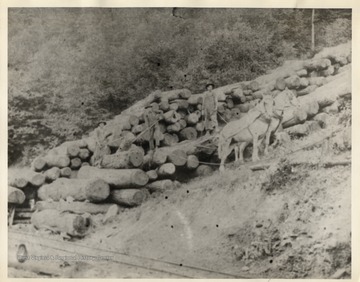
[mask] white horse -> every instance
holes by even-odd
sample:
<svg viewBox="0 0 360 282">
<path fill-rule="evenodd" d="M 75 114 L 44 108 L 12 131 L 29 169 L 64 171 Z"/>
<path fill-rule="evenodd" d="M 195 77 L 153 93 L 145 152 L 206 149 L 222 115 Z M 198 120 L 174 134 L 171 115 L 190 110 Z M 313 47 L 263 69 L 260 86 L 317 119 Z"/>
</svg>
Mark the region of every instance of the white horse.
<svg viewBox="0 0 360 282">
<path fill-rule="evenodd" d="M 258 148 L 261 142 L 265 139 L 265 148 L 264 155 L 268 154 L 268 150 L 271 133 L 275 132 L 279 127 L 281 123 L 283 112 L 283 108 L 276 108 L 274 100 L 270 95 L 266 95 L 260 103 L 245 116 L 239 120 L 237 120 L 230 122 L 224 127 L 220 133 L 218 147 L 218 155 L 221 161 L 220 167 L 220 171 L 224 171 L 224 164 L 227 157 L 234 148 L 236 160 L 243 162 L 243 152 L 247 145 L 251 143 L 253 144 L 253 148 L 252 161 L 259 161 Z"/>
</svg>

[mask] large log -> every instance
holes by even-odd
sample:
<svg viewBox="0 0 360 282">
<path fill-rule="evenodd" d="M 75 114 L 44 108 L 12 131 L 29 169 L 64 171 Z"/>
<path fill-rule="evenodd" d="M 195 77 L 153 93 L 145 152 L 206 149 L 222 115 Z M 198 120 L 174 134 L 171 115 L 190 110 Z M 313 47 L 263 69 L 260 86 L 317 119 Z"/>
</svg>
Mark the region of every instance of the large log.
<svg viewBox="0 0 360 282">
<path fill-rule="evenodd" d="M 182 131 L 185 127 L 186 129 L 187 123 L 185 119 L 180 119 L 178 123 L 180 124 L 181 129 Z"/>
<path fill-rule="evenodd" d="M 138 206 L 142 204 L 148 197 L 149 193 L 146 189 L 123 189 L 119 190 L 113 190 L 111 191 L 110 200 L 115 203 L 123 206 L 132 207 Z"/>
<path fill-rule="evenodd" d="M 310 77 L 309 80 L 309 85 L 315 85 L 319 87 L 325 84 L 326 84 L 326 79 L 323 77 Z"/>
<path fill-rule="evenodd" d="M 53 167 L 49 169 L 44 173 L 44 174 L 46 178 L 46 180 L 50 182 L 54 181 L 59 178 L 61 174 L 61 170 L 57 167 Z"/>
<path fill-rule="evenodd" d="M 197 132 L 195 128 L 193 127 L 187 127 L 183 129 L 182 129 L 179 134 L 180 140 L 193 140 L 197 139 Z"/>
<path fill-rule="evenodd" d="M 70 168 L 75 170 L 76 169 L 80 168 L 81 166 L 82 161 L 81 160 L 81 159 L 77 157 L 72 159 L 71 158 L 70 167 Z"/>
<path fill-rule="evenodd" d="M 300 87 L 300 78 L 296 75 L 292 75 L 294 76 L 291 76 L 285 79 L 286 87 L 290 89 L 296 89 Z"/>
<path fill-rule="evenodd" d="M 187 155 L 185 151 L 180 149 L 178 149 L 171 151 L 168 155 L 167 160 L 172 163 L 176 166 L 182 166 L 186 164 L 187 160 Z"/>
<path fill-rule="evenodd" d="M 187 160 L 186 167 L 191 170 L 192 170 L 196 169 L 199 165 L 199 158 L 198 160 L 197 156 L 193 155 L 189 155 L 188 157 L 187 155 Z"/>
<path fill-rule="evenodd" d="M 63 177 L 70 178 L 71 174 L 71 169 L 69 167 L 65 167 L 65 168 L 60 169 L 60 176 Z M 84 164 L 83 162 L 82 165 Z M 89 165 L 88 162 L 87 164 Z"/>
<path fill-rule="evenodd" d="M 176 168 L 174 164 L 172 163 L 165 163 L 158 168 L 157 172 L 159 177 L 164 178 L 166 178 L 175 174 L 176 170 Z"/>
<path fill-rule="evenodd" d="M 46 179 L 44 174 L 33 172 L 27 172 L 25 176 L 29 183 L 32 185 L 36 187 L 39 187 L 44 184 Z"/>
<path fill-rule="evenodd" d="M 137 169 L 101 169 L 94 167 L 89 166 L 85 166 L 80 169 L 78 173 L 78 179 L 94 179 L 98 178 L 103 180 L 110 185 L 115 188 L 141 187 L 147 184 L 149 178 L 143 170 Z"/>
<path fill-rule="evenodd" d="M 87 160 L 90 156 L 90 151 L 87 149 L 85 148 L 81 148 L 83 149 L 80 149 L 79 155 L 78 155 L 81 160 Z"/>
<path fill-rule="evenodd" d="M 146 188 L 151 192 L 163 192 L 169 190 L 171 190 L 175 188 L 174 182 L 168 179 L 164 179 L 166 180 L 160 180 L 147 184 Z"/>
<path fill-rule="evenodd" d="M 232 112 L 232 117 L 236 119 L 239 119 L 244 116 L 241 112 L 239 108 L 234 108 L 230 111 Z"/>
<path fill-rule="evenodd" d="M 62 212 L 67 211 L 80 214 L 86 213 L 93 214 L 105 214 L 108 210 L 113 204 L 99 203 L 96 204 L 87 202 L 81 202 L 53 201 L 38 201 L 35 206 L 36 210 L 40 211 L 47 210 L 55 210 L 60 211 Z"/>
<path fill-rule="evenodd" d="M 90 218 L 75 214 L 63 212 L 55 210 L 45 210 L 34 213 L 31 218 L 31 222 L 34 227 L 38 229 L 50 229 L 54 231 L 61 232 L 65 233 L 72 236 L 82 236 L 86 235 L 88 231 L 91 226 Z"/>
<path fill-rule="evenodd" d="M 197 113 L 193 113 L 189 114 L 186 118 L 186 120 L 187 124 L 191 125 L 195 125 L 199 120 L 199 117 Z"/>
<path fill-rule="evenodd" d="M 133 127 L 132 128 L 131 132 L 136 135 L 137 134 L 138 134 L 146 130 L 146 126 L 143 122 L 143 124 L 140 124 Z"/>
<path fill-rule="evenodd" d="M 192 95 L 188 98 L 187 102 L 188 100 L 189 105 L 193 105 L 202 104 L 203 102 L 203 98 L 201 94 L 194 94 L 196 95 Z"/>
<path fill-rule="evenodd" d="M 134 115 L 130 115 L 128 118 L 128 121 L 129 123 L 132 127 L 138 125 L 139 123 L 139 119 L 138 117 Z"/>
<path fill-rule="evenodd" d="M 315 89 L 319 86 L 315 85 L 311 85 L 307 86 L 307 87 L 303 89 L 298 91 L 297 94 L 299 96 L 303 96 L 309 94 L 314 91 L 315 91 Z"/>
<path fill-rule="evenodd" d="M 334 103 L 338 99 L 347 95 L 351 92 L 351 72 L 349 71 L 336 75 L 334 78 L 334 80 L 323 86 L 318 88 L 313 92 L 305 96 L 299 98 L 300 104 L 303 105 L 307 104 L 310 101 L 316 101 L 319 105 L 320 108 L 326 107 Z"/>
<path fill-rule="evenodd" d="M 169 112 L 170 110 L 177 111 L 179 109 L 179 105 L 176 103 L 171 103 L 169 106 Z"/>
<path fill-rule="evenodd" d="M 75 200 L 79 201 L 88 200 L 91 202 L 99 202 L 105 200 L 109 196 L 110 190 L 109 186 L 104 180 L 98 179 L 75 179 L 59 178 L 50 184 L 46 184 L 38 189 L 38 197 L 42 200 L 46 200 L 51 199 L 55 201 L 59 201 L 61 199 L 65 199 L 70 196 Z"/>
<path fill-rule="evenodd" d="M 206 129 L 205 128 L 204 122 L 198 122 L 195 127 L 198 132 L 202 132 Z"/>
<path fill-rule="evenodd" d="M 170 107 L 168 106 L 170 106 L 168 101 L 164 100 L 160 102 L 159 106 L 160 110 L 162 110 L 164 112 L 168 111 Z"/>
<path fill-rule="evenodd" d="M 179 99 L 175 99 L 177 100 L 173 100 L 172 103 L 174 103 L 178 104 L 178 109 L 185 110 L 187 110 L 189 107 L 189 102 L 187 100 Z"/>
<path fill-rule="evenodd" d="M 195 173 L 196 176 L 207 176 L 212 174 L 213 172 L 213 168 L 212 170 L 211 166 L 202 164 L 203 165 L 200 165 L 196 168 Z"/>
<path fill-rule="evenodd" d="M 309 74 L 308 73 L 306 69 L 303 69 L 296 71 L 296 75 L 300 77 L 305 77 Z"/>
<path fill-rule="evenodd" d="M 174 110 L 170 110 L 170 111 L 164 113 L 163 118 L 164 116 L 164 121 L 169 124 L 173 124 L 177 122 L 181 119 L 181 115 L 175 111 Z"/>
<path fill-rule="evenodd" d="M 226 101 L 227 108 L 232 109 L 234 106 L 234 102 L 232 98 L 228 97 L 227 96 Z"/>
<path fill-rule="evenodd" d="M 177 99 L 188 99 L 191 95 L 191 91 L 187 89 L 177 89 L 175 90 L 167 91 L 163 92 L 159 92 L 155 94 L 155 99 L 165 100 L 170 101 Z"/>
<path fill-rule="evenodd" d="M 299 107 L 291 107 L 284 111 L 283 119 L 282 124 L 283 128 L 285 128 L 296 125 L 297 124 L 303 123 L 307 118 L 307 114 L 305 110 L 303 108 Z"/>
<path fill-rule="evenodd" d="M 9 177 L 8 183 L 9 185 L 20 189 L 24 189 L 28 184 L 29 183 L 25 176 L 13 176 L 11 177 Z"/>
<path fill-rule="evenodd" d="M 101 163 L 101 167 L 104 168 L 124 169 L 129 168 L 135 168 L 139 167 L 142 163 L 144 158 L 144 154 L 143 150 L 135 149 L 130 149 L 130 150 L 122 152 L 118 152 L 114 154 L 110 155 L 105 155 L 102 160 Z"/>
<path fill-rule="evenodd" d="M 174 134 L 166 133 L 164 134 L 164 138 L 161 142 L 161 146 L 171 146 L 179 142 L 179 138 L 178 135 Z"/>
<path fill-rule="evenodd" d="M 277 80 L 276 78 L 275 87 L 276 89 L 281 91 L 285 90 L 286 86 L 286 82 L 285 82 L 284 78 L 278 78 Z"/>
<path fill-rule="evenodd" d="M 236 106 L 242 113 L 246 113 L 248 112 L 250 108 L 250 104 L 248 103 L 244 103 L 246 104 L 240 104 Z"/>
<path fill-rule="evenodd" d="M 260 86 L 259 82 L 258 82 L 254 80 L 255 81 L 251 81 L 246 87 L 248 89 L 253 91 L 254 92 L 258 91 L 260 88 Z"/>
<path fill-rule="evenodd" d="M 182 127 L 180 123 L 178 122 L 175 123 L 168 126 L 167 127 L 167 132 L 171 133 L 175 133 L 180 131 Z"/>
<path fill-rule="evenodd" d="M 321 70 L 325 69 L 331 65 L 331 61 L 328 59 L 313 59 L 304 63 L 304 68 L 308 70 L 306 71 Z"/>
<path fill-rule="evenodd" d="M 46 160 L 42 157 L 39 157 L 35 158 L 31 165 L 31 166 L 34 171 L 39 172 L 45 169 L 46 165 Z"/>
<path fill-rule="evenodd" d="M 306 123 L 304 124 L 298 124 L 285 129 L 284 131 L 290 135 L 290 136 L 301 137 L 305 136 L 309 134 L 309 128 L 307 124 Z"/>
<path fill-rule="evenodd" d="M 149 181 L 154 181 L 158 179 L 158 174 L 156 170 L 150 170 L 145 173 L 148 175 L 149 179 Z"/>
<path fill-rule="evenodd" d="M 72 144 L 67 147 L 67 155 L 72 158 L 77 157 L 79 155 L 80 151 L 80 147 L 76 144 Z"/>
<path fill-rule="evenodd" d="M 57 167 L 61 168 L 66 167 L 70 165 L 70 159 L 68 156 L 62 155 L 48 154 L 45 158 L 48 167 Z"/>
<path fill-rule="evenodd" d="M 8 203 L 13 204 L 22 204 L 25 200 L 26 199 L 25 195 L 23 191 L 17 188 L 10 186 L 8 186 Z"/>
<path fill-rule="evenodd" d="M 330 66 L 326 69 L 320 72 L 320 75 L 323 76 L 327 77 L 334 74 L 335 70 L 334 66 L 330 65 L 332 66 Z"/>
</svg>

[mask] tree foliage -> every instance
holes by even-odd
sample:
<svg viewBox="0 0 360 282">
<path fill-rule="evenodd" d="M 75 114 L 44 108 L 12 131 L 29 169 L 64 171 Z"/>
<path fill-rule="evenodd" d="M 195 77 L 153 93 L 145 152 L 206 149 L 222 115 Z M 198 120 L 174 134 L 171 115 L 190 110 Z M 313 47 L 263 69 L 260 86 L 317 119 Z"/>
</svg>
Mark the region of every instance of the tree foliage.
<svg viewBox="0 0 360 282">
<path fill-rule="evenodd" d="M 218 86 L 253 78 L 280 64 L 285 59 L 305 56 L 310 51 L 311 35 L 311 9 L 178 9 L 158 8 L 116 9 L 74 8 L 10 8 L 8 26 L 9 116 L 9 163 L 17 162 L 26 155 L 25 162 L 40 152 L 65 140 L 78 138 L 96 125 L 99 120 L 107 119 L 119 113 L 137 100 L 141 99 L 156 89 L 166 90 L 187 87 L 194 93 L 203 91 L 205 81 L 211 80 Z M 351 38 L 351 10 L 316 10 L 317 47 L 335 45 Z"/>
</svg>

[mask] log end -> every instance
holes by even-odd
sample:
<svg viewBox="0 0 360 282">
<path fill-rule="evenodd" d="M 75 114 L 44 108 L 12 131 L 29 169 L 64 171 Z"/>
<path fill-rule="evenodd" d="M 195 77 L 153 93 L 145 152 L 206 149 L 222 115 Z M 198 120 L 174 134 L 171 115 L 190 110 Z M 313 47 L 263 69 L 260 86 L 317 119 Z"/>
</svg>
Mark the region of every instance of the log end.
<svg viewBox="0 0 360 282">
<path fill-rule="evenodd" d="M 97 202 L 105 200 L 110 194 L 110 186 L 103 180 L 99 179 L 90 180 L 86 187 L 86 197 L 89 201 L 93 202 Z"/>
</svg>

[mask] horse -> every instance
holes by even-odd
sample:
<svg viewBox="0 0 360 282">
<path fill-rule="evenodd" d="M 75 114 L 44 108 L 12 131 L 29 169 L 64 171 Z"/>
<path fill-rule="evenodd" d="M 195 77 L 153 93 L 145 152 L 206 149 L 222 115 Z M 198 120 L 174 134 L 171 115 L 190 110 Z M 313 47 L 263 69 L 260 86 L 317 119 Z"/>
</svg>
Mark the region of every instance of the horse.
<svg viewBox="0 0 360 282">
<path fill-rule="evenodd" d="M 229 122 L 222 130 L 219 136 L 218 151 L 218 155 L 221 161 L 220 166 L 220 171 L 224 171 L 224 164 L 227 157 L 234 149 L 236 159 L 243 163 L 243 152 L 247 145 L 251 143 L 253 144 L 253 148 L 252 161 L 259 161 L 258 149 L 261 142 L 265 139 L 265 147 L 264 154 L 267 156 L 271 133 L 277 130 L 281 124 L 282 117 L 284 110 L 283 108 L 277 108 L 274 100 L 270 95 L 266 95 L 260 103 L 250 110 L 248 114 L 239 120 Z M 235 143 L 231 144 L 233 140 Z"/>
</svg>

